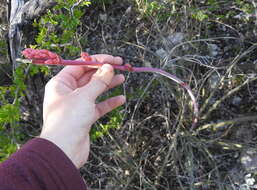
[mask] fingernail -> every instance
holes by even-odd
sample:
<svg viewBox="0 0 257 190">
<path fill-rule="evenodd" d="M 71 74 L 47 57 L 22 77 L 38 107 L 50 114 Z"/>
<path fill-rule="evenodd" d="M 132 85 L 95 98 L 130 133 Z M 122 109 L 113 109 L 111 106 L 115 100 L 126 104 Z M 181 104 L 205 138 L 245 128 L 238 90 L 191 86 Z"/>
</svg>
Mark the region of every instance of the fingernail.
<svg viewBox="0 0 257 190">
<path fill-rule="evenodd" d="M 121 80 L 123 83 L 125 80 L 125 78 L 123 74 L 119 74 L 118 76 L 119 80 Z"/>
<path fill-rule="evenodd" d="M 122 64 L 123 63 L 123 59 L 122 58 L 118 56 L 119 57 L 114 57 L 115 61 L 113 61 L 117 64 Z"/>
<path fill-rule="evenodd" d="M 102 65 L 102 66 L 98 68 L 97 73 L 98 74 L 100 74 L 104 72 L 108 72 L 112 70 L 111 66 L 109 64 L 106 64 Z"/>
<path fill-rule="evenodd" d="M 105 70 L 106 71 L 112 71 L 113 70 L 112 66 L 108 64 L 104 64 L 101 68 L 101 71 Z"/>
<path fill-rule="evenodd" d="M 126 97 L 124 95 L 120 95 L 119 98 L 123 105 L 126 101 Z"/>
</svg>

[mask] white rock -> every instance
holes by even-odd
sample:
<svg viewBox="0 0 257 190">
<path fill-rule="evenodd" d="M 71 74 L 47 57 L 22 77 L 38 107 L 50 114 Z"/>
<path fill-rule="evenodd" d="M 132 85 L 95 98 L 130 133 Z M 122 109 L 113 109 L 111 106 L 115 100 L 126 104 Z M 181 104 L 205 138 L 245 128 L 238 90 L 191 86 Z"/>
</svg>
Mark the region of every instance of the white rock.
<svg viewBox="0 0 257 190">
<path fill-rule="evenodd" d="M 243 17 L 243 13 L 239 13 L 239 14 L 234 16 L 235 19 L 237 19 L 241 20 Z"/>
<path fill-rule="evenodd" d="M 246 184 L 250 186 L 253 186 L 255 182 L 255 179 L 253 178 L 249 178 L 245 179 Z"/>
<path fill-rule="evenodd" d="M 237 96 L 235 96 L 232 100 L 232 104 L 235 105 L 239 105 L 241 102 L 242 100 L 243 99 Z"/>
<path fill-rule="evenodd" d="M 250 187 L 246 184 L 242 184 L 241 186 L 240 184 L 239 190 L 250 190 Z"/>
<path fill-rule="evenodd" d="M 256 166 L 257 160 L 257 150 L 253 148 L 248 148 L 250 149 L 243 150 L 241 153 L 240 161 L 244 169 L 248 172 L 256 172 L 257 170 L 257 164 Z M 245 177 L 246 180 L 247 176 L 249 178 L 247 174 Z"/>
<path fill-rule="evenodd" d="M 215 44 L 208 44 L 208 45 L 210 56 L 214 56 L 213 57 L 217 56 L 220 50 L 220 48 Z"/>
<path fill-rule="evenodd" d="M 184 40 L 185 36 L 184 33 L 173 33 L 173 34 L 167 37 L 167 40 L 171 43 L 173 44 L 171 45 L 176 45 L 180 43 Z"/>
<path fill-rule="evenodd" d="M 127 15 L 131 13 L 132 7 L 133 6 L 130 6 L 126 9 L 125 14 Z"/>
<path fill-rule="evenodd" d="M 99 17 L 102 22 L 106 22 L 107 20 L 107 14 L 99 14 Z"/>
<path fill-rule="evenodd" d="M 165 58 L 167 56 L 167 52 L 162 48 L 161 48 L 157 50 L 156 53 L 156 54 L 162 58 Z"/>
<path fill-rule="evenodd" d="M 144 66 L 147 67 L 152 67 L 152 66 L 151 62 L 147 61 L 144 61 Z"/>
<path fill-rule="evenodd" d="M 214 74 L 210 76 L 208 80 L 210 88 L 212 89 L 216 89 L 218 84 L 220 80 L 220 78 L 215 72 Z"/>
</svg>

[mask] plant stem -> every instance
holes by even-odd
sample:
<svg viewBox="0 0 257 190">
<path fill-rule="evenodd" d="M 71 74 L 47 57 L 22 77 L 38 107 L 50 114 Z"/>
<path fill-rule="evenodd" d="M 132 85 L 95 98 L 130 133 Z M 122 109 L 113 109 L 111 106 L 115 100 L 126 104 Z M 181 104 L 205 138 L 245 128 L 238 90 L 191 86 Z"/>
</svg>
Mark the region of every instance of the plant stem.
<svg viewBox="0 0 257 190">
<path fill-rule="evenodd" d="M 22 52 L 24 56 L 32 61 L 31 63 L 35 64 L 50 65 L 71 65 L 76 66 L 74 65 L 81 66 L 82 65 L 97 68 L 101 66 L 106 63 L 96 62 L 98 61 L 92 61 L 92 58 L 86 53 L 82 53 L 81 56 L 82 56 L 80 60 L 67 60 L 63 59 L 55 53 L 52 52 L 47 50 L 37 50 L 29 48 L 27 49 L 26 49 Z M 199 114 L 198 104 L 194 95 L 191 89 L 188 84 L 187 84 L 180 79 L 173 75 L 163 70 L 157 68 L 145 67 L 133 67 L 129 64 L 121 65 L 116 65 L 112 64 L 113 68 L 119 70 L 133 72 L 147 72 L 159 74 L 168 78 L 179 84 L 182 87 L 187 90 L 188 93 L 192 101 L 194 113 L 194 118 L 192 124 L 191 129 L 194 129 L 196 124 L 198 120 Z"/>
<path fill-rule="evenodd" d="M 126 65 L 112 65 L 114 69 L 125 71 L 136 72 L 147 72 L 159 74 L 168 78 L 179 84 L 182 87 L 186 89 L 192 101 L 194 109 L 194 119 L 192 125 L 192 130 L 194 128 L 198 120 L 199 113 L 198 104 L 194 95 L 191 89 L 188 84 L 187 84 L 177 77 L 163 70 L 157 68 L 145 67 L 133 67 L 129 64 L 124 64 Z M 62 58 L 61 63 L 61 65 L 85 65 L 90 66 L 88 65 L 97 66 L 99 67 L 105 63 L 102 63 L 94 61 L 74 60 L 63 60 Z"/>
<path fill-rule="evenodd" d="M 191 129 L 195 128 L 195 126 L 198 120 L 199 114 L 198 104 L 194 95 L 191 89 L 188 84 L 187 84 L 180 79 L 173 75 L 163 70 L 157 68 L 143 67 L 132 67 L 132 72 L 147 72 L 156 73 L 166 77 L 172 80 L 177 83 L 182 87 L 186 89 L 192 101 L 194 109 L 194 118 Z"/>
</svg>

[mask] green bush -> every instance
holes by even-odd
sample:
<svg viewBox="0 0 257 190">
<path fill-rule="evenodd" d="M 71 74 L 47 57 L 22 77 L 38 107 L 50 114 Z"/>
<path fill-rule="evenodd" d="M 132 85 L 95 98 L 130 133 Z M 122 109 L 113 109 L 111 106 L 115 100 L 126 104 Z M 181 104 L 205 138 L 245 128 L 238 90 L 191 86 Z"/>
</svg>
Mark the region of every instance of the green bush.
<svg viewBox="0 0 257 190">
<path fill-rule="evenodd" d="M 13 77 L 13 84 L 9 86 L 0 86 L 0 95 L 1 93 L 0 100 L 0 162 L 8 158 L 11 153 L 15 152 L 19 145 L 18 141 L 22 138 L 23 135 L 19 133 L 19 126 L 18 124 L 21 119 L 20 107 L 20 103 L 19 101 L 20 97 L 24 96 L 24 91 L 26 88 L 25 81 L 24 66 L 19 66 L 16 70 Z"/>
<path fill-rule="evenodd" d="M 77 56 L 80 51 L 81 51 L 79 39 L 77 31 L 78 27 L 82 24 L 80 20 L 84 13 L 83 11 L 84 7 L 91 5 L 90 1 L 83 1 L 79 2 L 78 0 L 68 0 L 66 1 L 62 0 L 58 0 L 58 4 L 51 10 L 48 10 L 47 13 L 38 20 L 39 21 L 35 20 L 33 26 L 38 28 L 38 34 L 36 38 L 36 44 L 32 47 L 39 48 L 43 48 L 47 49 L 52 50 L 58 53 L 65 53 L 71 56 Z"/>
<path fill-rule="evenodd" d="M 171 1 L 172 2 L 167 1 L 163 1 L 147 0 L 137 0 L 135 1 L 139 12 L 142 17 L 145 18 L 151 17 L 157 19 L 157 21 L 166 21 L 167 19 L 168 18 L 175 13 L 174 8 L 175 10 L 175 2 Z"/>
</svg>

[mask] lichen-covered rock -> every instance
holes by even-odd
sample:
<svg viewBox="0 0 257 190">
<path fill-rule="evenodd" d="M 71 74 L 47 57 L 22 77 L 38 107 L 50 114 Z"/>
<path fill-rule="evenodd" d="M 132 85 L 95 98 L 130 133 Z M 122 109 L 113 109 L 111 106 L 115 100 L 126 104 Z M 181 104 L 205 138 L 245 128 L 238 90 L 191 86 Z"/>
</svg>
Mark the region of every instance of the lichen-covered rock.
<svg viewBox="0 0 257 190">
<path fill-rule="evenodd" d="M 246 171 L 251 173 L 256 172 L 257 172 L 257 149 L 252 148 L 248 148 L 250 149 L 243 150 L 241 154 L 240 161 L 242 165 Z"/>
</svg>

